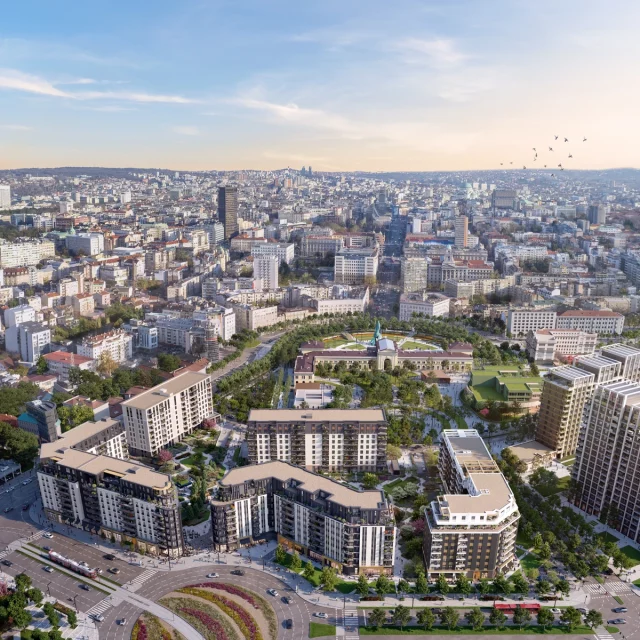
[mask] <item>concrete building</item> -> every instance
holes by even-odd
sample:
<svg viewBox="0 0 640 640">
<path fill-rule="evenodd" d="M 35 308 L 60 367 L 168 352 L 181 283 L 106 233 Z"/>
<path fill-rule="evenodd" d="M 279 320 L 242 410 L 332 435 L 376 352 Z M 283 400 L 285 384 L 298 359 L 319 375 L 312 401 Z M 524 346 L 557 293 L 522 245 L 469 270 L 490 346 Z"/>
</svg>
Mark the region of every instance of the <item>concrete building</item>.
<svg viewBox="0 0 640 640">
<path fill-rule="evenodd" d="M 193 372 L 185 372 L 121 403 L 129 448 L 133 455 L 152 457 L 161 449 L 178 442 L 200 425 L 204 419 L 213 416 L 211 381 L 209 375 Z"/>
<path fill-rule="evenodd" d="M 507 574 L 516 567 L 515 541 L 520 516 L 513 492 L 476 430 L 444 430 L 441 434 L 440 454 L 438 464 L 440 476 L 446 493 L 437 497 L 425 510 L 426 525 L 423 551 L 428 574 L 433 581 L 440 574 L 451 580 L 462 573 L 472 580 L 492 578 L 499 574 Z"/>
<path fill-rule="evenodd" d="M 468 245 L 468 220 L 467 216 L 462 215 L 455 218 L 455 248 L 466 248 Z"/>
<path fill-rule="evenodd" d="M 293 260 L 295 255 L 295 245 L 292 243 L 286 243 L 266 242 L 251 246 L 251 254 L 254 258 L 273 257 L 277 258 L 279 266 L 283 262 L 290 265 Z"/>
<path fill-rule="evenodd" d="M 19 354 L 21 361 L 31 364 L 35 364 L 41 355 L 47 352 L 51 343 L 51 330 L 47 325 L 36 322 L 24 322 L 16 327 L 9 327 L 5 333 L 5 344 L 7 352 Z"/>
<path fill-rule="evenodd" d="M 640 466 L 637 462 L 640 458 L 640 385 L 636 382 L 622 380 L 596 387 L 591 400 L 587 403 L 572 475 L 577 488 L 573 504 L 590 514 L 594 515 L 637 543 L 640 539 Z"/>
<path fill-rule="evenodd" d="M 48 371 L 52 374 L 57 376 L 59 381 L 65 384 L 69 382 L 69 373 L 71 369 L 76 368 L 83 370 L 92 370 L 94 364 L 93 359 L 76 354 L 60 351 L 44 354 L 43 357 L 47 363 Z"/>
<path fill-rule="evenodd" d="M 265 256 L 263 257 L 256 257 L 254 261 L 254 278 L 261 279 L 263 284 L 263 288 L 269 290 L 274 290 L 279 288 L 279 270 L 280 262 L 277 256 Z"/>
<path fill-rule="evenodd" d="M 359 491 L 324 477 L 283 462 L 269 462 L 264 464 L 233 469 L 221 480 L 217 498 L 211 502 L 213 543 L 214 549 L 221 551 L 235 550 L 242 544 L 261 538 L 275 538 L 283 545 L 309 556 L 324 566 L 329 566 L 346 575 L 371 574 L 392 574 L 395 554 L 396 532 L 393 511 L 380 490 Z"/>
<path fill-rule="evenodd" d="M 554 310 L 510 309 L 507 318 L 506 329 L 509 334 L 514 337 L 524 337 L 531 331 L 536 331 L 542 329 L 555 329 L 557 321 L 557 312 Z M 573 327 L 563 327 L 567 329 Z"/>
<path fill-rule="evenodd" d="M 355 472 L 362 471 L 380 471 L 386 469 L 387 422 L 382 409 L 328 409 L 320 410 L 298 409 L 252 409 L 247 424 L 247 442 L 250 462 L 256 465 L 277 459 L 313 470 Z"/>
<path fill-rule="evenodd" d="M 334 282 L 338 284 L 373 284 L 376 282 L 378 267 L 378 248 L 373 248 L 369 249 L 366 248 L 362 249 L 343 249 L 335 256 L 334 267 Z"/>
<path fill-rule="evenodd" d="M 0 209 L 11 209 L 11 189 L 10 185 L 4 185 L 3 183 L 0 187 Z"/>
<path fill-rule="evenodd" d="M 403 257 L 401 260 L 401 285 L 403 293 L 422 291 L 427 288 L 427 270 L 428 262 L 426 258 L 414 256 L 415 257 Z"/>
<path fill-rule="evenodd" d="M 598 337 L 597 333 L 589 333 L 575 329 L 540 329 L 536 331 L 529 331 L 526 340 L 527 355 L 537 363 L 551 364 L 560 356 L 590 355 L 594 353 L 597 345 Z"/>
<path fill-rule="evenodd" d="M 104 253 L 104 237 L 102 233 L 70 233 L 65 238 L 66 246 L 70 254 L 75 255 L 82 254 L 86 256 L 95 256 Z"/>
<path fill-rule="evenodd" d="M 24 412 L 18 418 L 18 427 L 37 436 L 40 442 L 54 442 L 61 434 L 61 428 L 57 413 L 56 404 L 51 401 L 37 399 L 26 403 Z"/>
<path fill-rule="evenodd" d="M 109 418 L 85 422 L 62 434 L 54 444 L 61 449 L 69 448 L 95 455 L 102 455 L 123 460 L 128 460 L 128 449 L 124 425 L 120 421 Z"/>
<path fill-rule="evenodd" d="M 122 330 L 114 330 L 106 333 L 87 337 L 80 343 L 76 347 L 78 355 L 84 356 L 97 361 L 104 352 L 109 353 L 116 363 L 120 363 L 125 362 L 133 357 L 133 339 L 131 335 Z"/>
<path fill-rule="evenodd" d="M 224 227 L 224 240 L 228 241 L 238 233 L 238 191 L 236 186 L 223 186 L 218 188 L 218 218 L 220 222 Z"/>
<path fill-rule="evenodd" d="M 588 210 L 588 218 L 590 224 L 604 225 L 606 222 L 607 210 L 605 206 L 601 204 L 597 204 L 593 205 L 589 205 Z"/>
<path fill-rule="evenodd" d="M 614 334 L 621 335 L 624 327 L 625 318 L 622 314 L 611 311 L 592 311 L 576 310 L 574 311 L 567 311 L 557 316 L 556 328 L 561 329 L 576 329 L 592 333 L 603 334 Z"/>
<path fill-rule="evenodd" d="M 335 256 L 344 246 L 343 237 L 337 236 L 304 235 L 301 241 L 301 256 L 308 257 L 324 258 L 330 256 Z"/>
<path fill-rule="evenodd" d="M 95 301 L 93 295 L 88 293 L 79 293 L 71 297 L 71 302 L 75 318 L 85 317 L 85 318 L 93 314 L 95 310 Z"/>
<path fill-rule="evenodd" d="M 29 305 L 24 304 L 19 306 L 7 309 L 4 312 L 4 322 L 6 327 L 16 327 L 21 324 L 27 322 L 34 322 L 36 319 L 36 312 L 34 308 Z"/>
<path fill-rule="evenodd" d="M 262 327 L 272 326 L 278 322 L 278 306 L 254 307 L 247 304 L 232 304 L 235 315 L 236 329 L 238 332 L 246 329 L 254 331 Z"/>
<path fill-rule="evenodd" d="M 417 293 L 401 294 L 399 308 L 399 320 L 404 321 L 410 321 L 415 314 L 427 317 L 441 317 L 449 315 L 450 303 L 450 298 L 442 294 L 425 292 L 423 293 Z"/>
<path fill-rule="evenodd" d="M 513 190 L 499 190 L 497 189 L 493 191 L 491 204 L 493 210 L 502 209 L 511 209 L 516 210 L 518 205 L 517 191 Z"/>
<path fill-rule="evenodd" d="M 35 266 L 41 261 L 55 256 L 55 244 L 48 240 L 24 240 L 13 242 L 9 242 L 0 240 L 0 267 L 12 267 Z"/>
</svg>

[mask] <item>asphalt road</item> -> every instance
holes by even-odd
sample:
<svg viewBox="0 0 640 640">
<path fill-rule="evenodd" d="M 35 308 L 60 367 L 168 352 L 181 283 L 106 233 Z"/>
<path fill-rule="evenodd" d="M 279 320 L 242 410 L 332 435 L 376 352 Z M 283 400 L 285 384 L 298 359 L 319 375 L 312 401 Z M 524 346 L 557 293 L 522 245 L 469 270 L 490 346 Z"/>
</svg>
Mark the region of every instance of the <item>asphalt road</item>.
<svg viewBox="0 0 640 640">
<path fill-rule="evenodd" d="M 22 511 L 23 505 L 31 505 L 39 494 L 35 474 L 28 472 L 11 480 L 7 483 L 0 486 L 0 550 L 4 549 L 9 543 L 35 532 L 36 526 L 29 520 L 28 511 Z M 32 482 L 26 485 L 21 484 L 28 479 L 32 479 Z M 11 508 L 9 512 L 4 511 Z"/>
</svg>

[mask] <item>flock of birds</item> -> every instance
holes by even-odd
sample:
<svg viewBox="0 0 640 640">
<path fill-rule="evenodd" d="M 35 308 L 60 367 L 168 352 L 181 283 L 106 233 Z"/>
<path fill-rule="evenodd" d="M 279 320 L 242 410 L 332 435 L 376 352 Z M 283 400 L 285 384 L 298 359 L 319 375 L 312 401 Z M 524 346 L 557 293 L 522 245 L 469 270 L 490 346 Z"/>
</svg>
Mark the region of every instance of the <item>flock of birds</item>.
<svg viewBox="0 0 640 640">
<path fill-rule="evenodd" d="M 532 150 L 534 153 L 533 162 L 537 162 L 538 158 L 538 153 L 537 148 L 533 147 Z M 555 149 L 550 145 L 548 145 L 548 153 L 556 153 Z M 561 162 L 556 166 L 561 170 L 559 171 L 564 171 L 565 169 Z M 554 135 L 554 140 L 557 141 L 560 139 L 560 135 Z M 564 143 L 569 143 L 569 139 L 563 136 Z M 568 152 L 568 159 L 572 159 L 573 157 L 572 153 Z M 587 142 L 587 138 L 583 137 L 582 143 Z M 522 169 L 526 170 L 528 166 L 523 165 Z M 544 164 L 543 168 L 548 168 L 548 164 Z M 555 173 L 551 172 L 551 177 L 555 177 Z M 513 161 L 509 161 L 509 165 L 513 165 Z M 500 162 L 500 166 L 504 166 L 504 162 Z"/>
</svg>

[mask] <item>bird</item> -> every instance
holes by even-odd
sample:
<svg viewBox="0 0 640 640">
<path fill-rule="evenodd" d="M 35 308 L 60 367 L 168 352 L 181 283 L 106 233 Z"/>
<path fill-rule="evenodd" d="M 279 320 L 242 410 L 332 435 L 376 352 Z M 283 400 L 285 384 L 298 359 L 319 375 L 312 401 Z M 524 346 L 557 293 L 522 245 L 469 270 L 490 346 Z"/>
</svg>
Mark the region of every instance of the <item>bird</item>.
<svg viewBox="0 0 640 640">
<path fill-rule="evenodd" d="M 551 173 L 551 177 L 555 177 L 555 174 L 553 173 Z"/>
<path fill-rule="evenodd" d="M 570 154 L 569 153 L 568 158 L 573 158 L 572 154 Z"/>
<path fill-rule="evenodd" d="M 587 141 L 587 139 L 585 136 L 583 139 L 583 142 Z"/>
<path fill-rule="evenodd" d="M 547 168 L 547 166 L 545 163 L 544 168 Z"/>
<path fill-rule="evenodd" d="M 564 140 L 565 143 L 569 141 L 568 138 L 565 137 Z"/>
<path fill-rule="evenodd" d="M 561 171 L 564 171 L 564 167 L 561 167 Z"/>
<path fill-rule="evenodd" d="M 558 166 L 559 168 L 563 166 L 561 164 L 560 163 Z"/>
<path fill-rule="evenodd" d="M 558 135 L 554 135 L 554 139 L 557 140 L 559 136 Z"/>
<path fill-rule="evenodd" d="M 501 161 L 500 166 L 503 166 L 503 164 Z"/>
<path fill-rule="evenodd" d="M 549 147 L 549 151 L 553 152 L 553 149 L 550 145 Z"/>
<path fill-rule="evenodd" d="M 536 148 L 533 148 L 533 151 L 536 152 Z"/>
<path fill-rule="evenodd" d="M 511 160 L 510 164 L 512 165 L 513 163 Z"/>
<path fill-rule="evenodd" d="M 523 165 L 523 170 L 526 170 L 526 166 Z"/>
</svg>

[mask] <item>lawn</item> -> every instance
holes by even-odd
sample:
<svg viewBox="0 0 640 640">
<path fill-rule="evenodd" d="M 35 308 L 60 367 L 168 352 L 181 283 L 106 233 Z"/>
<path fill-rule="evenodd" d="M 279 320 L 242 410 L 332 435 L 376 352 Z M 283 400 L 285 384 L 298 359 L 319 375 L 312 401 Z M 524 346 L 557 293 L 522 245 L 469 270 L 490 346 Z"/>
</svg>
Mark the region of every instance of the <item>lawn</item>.
<svg viewBox="0 0 640 640">
<path fill-rule="evenodd" d="M 562 492 L 568 488 L 570 481 L 570 476 L 564 476 L 566 477 L 559 478 L 555 488 L 551 488 L 543 487 L 536 489 L 540 494 L 545 497 Z M 640 558 L 639 556 L 638 562 L 640 562 Z"/>
<path fill-rule="evenodd" d="M 525 571 L 531 569 L 540 567 L 540 562 L 536 556 L 531 553 L 530 552 L 520 560 L 522 566 Z"/>
<path fill-rule="evenodd" d="M 631 560 L 635 562 L 635 564 L 640 564 L 640 551 L 634 547 L 628 545 L 620 549 L 622 553 L 628 557 Z"/>
<path fill-rule="evenodd" d="M 522 531 L 518 531 L 516 539 L 516 544 L 526 548 L 530 548 L 532 545 L 532 541 L 527 538 Z"/>
<path fill-rule="evenodd" d="M 346 344 L 350 341 L 340 336 L 339 337 L 335 337 L 323 340 L 325 348 L 335 348 L 342 345 Z"/>
<path fill-rule="evenodd" d="M 404 350 L 435 350 L 434 346 L 426 343 L 413 341 L 411 340 L 407 340 L 400 346 Z"/>
<path fill-rule="evenodd" d="M 336 626 L 334 625 L 315 622 L 310 622 L 309 637 L 313 638 L 331 636 L 335 636 L 336 632 Z"/>
<path fill-rule="evenodd" d="M 351 593 L 355 588 L 355 582 L 347 582 L 338 578 L 336 585 L 336 591 L 345 594 Z M 307 579 L 309 583 L 315 587 L 320 587 L 321 572 L 322 571 L 314 567 L 314 575 L 309 579 Z M 278 563 L 290 569 L 292 555 L 288 553 L 284 563 Z M 298 574 L 302 575 L 302 568 Z M 306 563 L 303 559 L 303 565 Z"/>
<path fill-rule="evenodd" d="M 353 344 L 348 344 L 343 348 L 346 350 L 358 350 L 363 351 L 361 350 L 366 350 L 366 346 L 356 343 L 351 343 Z"/>
<path fill-rule="evenodd" d="M 608 625 L 606 625 L 605 628 L 606 629 L 608 633 L 613 634 L 618 633 L 620 632 L 619 628 L 614 626 Z"/>
<path fill-rule="evenodd" d="M 601 540 L 605 542 L 609 542 L 618 543 L 620 539 L 614 535 L 608 532 L 600 532 L 602 533 L 598 533 L 596 537 Z"/>
</svg>

